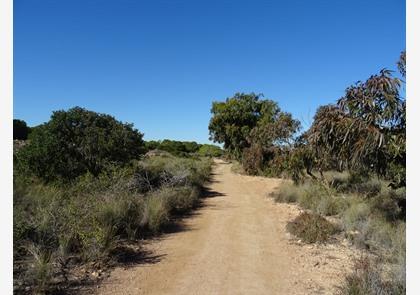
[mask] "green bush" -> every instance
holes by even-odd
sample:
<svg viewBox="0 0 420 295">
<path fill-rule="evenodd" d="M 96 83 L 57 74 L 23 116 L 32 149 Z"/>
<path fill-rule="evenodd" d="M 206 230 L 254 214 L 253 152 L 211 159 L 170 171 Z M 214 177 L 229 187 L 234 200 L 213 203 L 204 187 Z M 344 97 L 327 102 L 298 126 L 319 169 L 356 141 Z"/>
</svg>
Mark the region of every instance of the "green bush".
<svg viewBox="0 0 420 295">
<path fill-rule="evenodd" d="M 132 124 L 125 124 L 116 120 L 111 116 L 92 112 L 79 107 L 75 107 L 66 111 L 54 111 L 50 121 L 40 126 L 32 132 L 30 144 L 21 149 L 17 155 L 18 167 L 47 181 L 59 179 L 73 179 L 87 172 L 97 176 L 110 164 L 121 165 L 127 164 L 130 160 L 138 158 L 142 152 L 142 134 L 133 128 Z"/>
</svg>

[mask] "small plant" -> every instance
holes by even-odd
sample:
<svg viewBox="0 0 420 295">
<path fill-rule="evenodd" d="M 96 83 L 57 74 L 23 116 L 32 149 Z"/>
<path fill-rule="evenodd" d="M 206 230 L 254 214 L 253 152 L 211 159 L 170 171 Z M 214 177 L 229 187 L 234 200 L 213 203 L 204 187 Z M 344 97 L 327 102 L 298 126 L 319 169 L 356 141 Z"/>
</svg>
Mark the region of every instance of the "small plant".
<svg viewBox="0 0 420 295">
<path fill-rule="evenodd" d="M 298 201 L 299 196 L 302 192 L 302 190 L 300 186 L 292 185 L 294 184 L 283 182 L 277 189 L 277 190 L 270 194 L 271 198 L 272 196 L 276 202 L 285 203 L 294 203 Z"/>
<path fill-rule="evenodd" d="M 145 199 L 145 203 L 142 223 L 151 233 L 155 234 L 159 232 L 162 228 L 169 220 L 169 212 L 166 200 L 157 194 L 153 194 Z"/>
<path fill-rule="evenodd" d="M 45 293 L 50 285 L 53 274 L 53 267 L 52 263 L 53 261 L 52 257 L 52 253 L 49 249 L 44 249 L 34 244 L 30 244 L 27 248 L 28 253 L 32 256 L 32 267 L 30 270 L 30 274 L 32 277 L 34 284 L 36 293 L 41 294 Z"/>
<path fill-rule="evenodd" d="M 321 242 L 326 243 L 330 238 L 330 237 L 338 232 L 338 228 L 323 217 L 321 215 L 307 212 L 304 212 L 287 224 L 287 230 L 291 233 L 304 241 L 304 242 L 309 243 Z"/>
<path fill-rule="evenodd" d="M 392 280 L 388 281 L 384 280 L 383 270 L 380 264 L 365 256 L 364 256 L 354 260 L 354 270 L 351 274 L 347 275 L 343 283 L 339 288 L 339 295 L 363 295 L 368 294 L 395 295 L 404 294 L 406 293 L 405 286 L 405 281 L 404 283 Z"/>
<path fill-rule="evenodd" d="M 363 202 L 357 201 L 353 201 L 347 209 L 343 213 L 341 218 L 343 227 L 345 231 L 360 230 L 363 226 L 363 225 L 368 219 L 369 215 L 371 212 L 369 205 Z"/>
</svg>

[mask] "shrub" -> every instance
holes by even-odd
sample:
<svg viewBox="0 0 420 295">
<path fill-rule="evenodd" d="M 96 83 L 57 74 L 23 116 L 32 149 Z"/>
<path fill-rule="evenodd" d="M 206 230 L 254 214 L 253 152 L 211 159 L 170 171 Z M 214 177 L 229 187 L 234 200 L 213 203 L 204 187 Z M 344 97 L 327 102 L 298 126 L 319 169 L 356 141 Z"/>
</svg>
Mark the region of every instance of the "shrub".
<svg viewBox="0 0 420 295">
<path fill-rule="evenodd" d="M 53 274 L 53 268 L 52 261 L 53 263 L 52 255 L 51 251 L 47 250 L 48 249 L 43 249 L 31 243 L 27 249 L 32 257 L 32 267 L 29 272 L 29 275 L 32 279 L 35 286 L 35 290 L 37 294 L 44 294 L 48 288 L 51 283 L 52 278 Z"/>
<path fill-rule="evenodd" d="M 243 150 L 242 161 L 242 165 L 246 173 L 250 175 L 257 175 L 262 171 L 263 167 L 264 157 L 264 153 L 263 148 L 259 145 L 252 145 L 252 146 Z"/>
<path fill-rule="evenodd" d="M 159 232 L 162 228 L 169 220 L 169 212 L 167 203 L 165 199 L 157 193 L 155 193 L 146 198 L 144 207 L 142 224 L 152 233 L 155 234 Z"/>
<path fill-rule="evenodd" d="M 133 239 L 137 237 L 143 225 L 143 217 L 144 203 L 141 196 L 135 195 L 125 195 L 121 196 L 116 196 L 107 201 L 100 209 L 98 215 L 98 219 L 101 226 L 105 229 L 112 229 L 115 235 L 117 235 L 122 238 L 126 238 Z"/>
<path fill-rule="evenodd" d="M 384 181 L 377 179 L 370 179 L 366 176 L 361 175 L 356 173 L 351 173 L 349 174 L 337 174 L 332 177 L 329 181 L 330 187 L 334 188 L 337 192 L 344 193 L 355 193 L 370 198 L 375 196 L 379 194 L 384 186 Z"/>
<path fill-rule="evenodd" d="M 272 193 L 271 192 L 270 196 L 273 197 L 276 202 L 287 203 L 295 203 L 303 192 L 303 191 L 302 187 L 294 185 L 293 184 L 284 182 Z"/>
<path fill-rule="evenodd" d="M 17 119 L 13 119 L 13 139 L 16 140 L 25 140 L 27 139 L 30 132 L 30 128 L 27 125 L 25 121 Z"/>
<path fill-rule="evenodd" d="M 405 220 L 406 206 L 406 195 L 405 188 L 393 189 L 387 188 L 383 188 L 380 194 L 373 198 L 371 202 L 372 204 L 372 208 L 377 211 L 377 213 L 381 215 L 389 221 L 392 222 L 398 220 Z"/>
<path fill-rule="evenodd" d="M 288 231 L 304 241 L 304 242 L 308 243 L 323 242 L 327 242 L 331 236 L 338 232 L 338 228 L 323 217 L 317 214 L 303 212 L 291 222 L 288 223 L 287 226 Z"/>
<path fill-rule="evenodd" d="M 358 201 L 350 202 L 350 206 L 342 214 L 342 218 L 341 218 L 344 230 L 349 231 L 353 230 L 357 230 L 363 228 L 363 224 L 366 223 L 371 212 L 371 209 L 368 204 Z"/>
<path fill-rule="evenodd" d="M 196 187 L 192 187 L 184 186 L 185 187 L 173 188 L 164 188 L 159 192 L 160 196 L 166 200 L 169 210 L 173 213 L 183 213 L 191 209 L 198 204 L 199 197 L 199 192 Z"/>
<path fill-rule="evenodd" d="M 322 185 L 317 183 L 309 183 L 305 188 L 298 199 L 299 203 L 303 208 L 312 210 L 317 213 L 329 216 L 331 215 L 335 215 L 345 210 L 347 206 L 347 201 L 343 198 L 332 195 L 332 192 Z"/>
<path fill-rule="evenodd" d="M 406 294 L 405 283 L 393 280 L 387 281 L 383 278 L 383 270 L 379 264 L 366 257 L 362 257 L 355 260 L 352 274 L 347 275 L 342 285 L 339 289 L 339 294 L 344 295 L 357 295 L 372 294 L 391 295 Z"/>
<path fill-rule="evenodd" d="M 23 148 L 17 155 L 19 166 L 23 169 L 36 175 L 47 181 L 58 179 L 73 179 L 87 172 L 91 173 L 96 176 L 100 174 L 108 164 L 125 165 L 132 159 L 139 157 L 142 151 L 142 135 L 130 124 L 125 124 L 116 120 L 111 116 L 92 112 L 79 107 L 75 107 L 67 111 L 54 111 L 50 121 L 35 129 L 31 135 L 31 143 Z"/>
</svg>

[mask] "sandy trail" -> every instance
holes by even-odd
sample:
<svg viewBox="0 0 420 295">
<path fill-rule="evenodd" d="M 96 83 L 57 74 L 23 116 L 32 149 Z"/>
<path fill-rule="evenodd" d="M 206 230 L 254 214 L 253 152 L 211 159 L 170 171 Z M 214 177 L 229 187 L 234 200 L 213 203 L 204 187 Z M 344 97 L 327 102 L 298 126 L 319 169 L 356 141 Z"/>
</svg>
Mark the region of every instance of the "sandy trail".
<svg viewBox="0 0 420 295">
<path fill-rule="evenodd" d="M 281 185 L 281 180 L 239 175 L 231 172 L 231 165 L 217 160 L 214 170 L 214 179 L 209 186 L 210 196 L 204 200 L 204 205 L 193 217 L 185 219 L 185 230 L 165 235 L 160 239 L 152 241 L 144 246 L 147 250 L 162 258 L 159 262 L 139 265 L 131 268 L 116 268 L 97 290 L 97 294 L 333 294 L 343 275 L 351 266 L 351 257 L 355 252 L 339 241 L 331 245 L 301 245 L 286 232 L 285 225 L 300 212 L 295 205 L 276 204 L 267 196 L 276 186 Z"/>
</svg>

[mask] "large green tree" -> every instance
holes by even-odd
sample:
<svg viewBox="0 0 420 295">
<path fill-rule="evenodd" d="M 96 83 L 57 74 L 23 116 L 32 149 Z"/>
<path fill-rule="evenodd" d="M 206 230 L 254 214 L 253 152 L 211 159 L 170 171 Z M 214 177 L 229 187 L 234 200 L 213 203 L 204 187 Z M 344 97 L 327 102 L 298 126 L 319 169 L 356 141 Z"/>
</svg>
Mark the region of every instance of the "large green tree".
<svg viewBox="0 0 420 295">
<path fill-rule="evenodd" d="M 31 135 L 31 142 L 20 151 L 17 156 L 19 166 L 40 177 L 47 181 L 58 179 L 72 179 L 87 172 L 97 175 L 109 164 L 118 165 L 126 164 L 132 159 L 138 158 L 143 150 L 143 134 L 134 129 L 132 124 L 123 123 L 118 121 L 110 115 L 93 112 L 79 107 L 75 107 L 66 111 L 55 111 L 48 122 L 36 128 Z"/>
<path fill-rule="evenodd" d="M 216 142 L 223 144 L 226 151 L 237 159 L 241 157 L 243 149 L 250 146 L 249 138 L 251 130 L 255 127 L 273 123 L 280 110 L 276 102 L 266 99 L 261 99 L 262 95 L 258 95 L 254 93 L 247 94 L 243 93 L 237 93 L 232 97 L 228 98 L 223 102 L 213 102 L 211 110 L 212 116 L 209 125 L 210 139 Z"/>
</svg>

